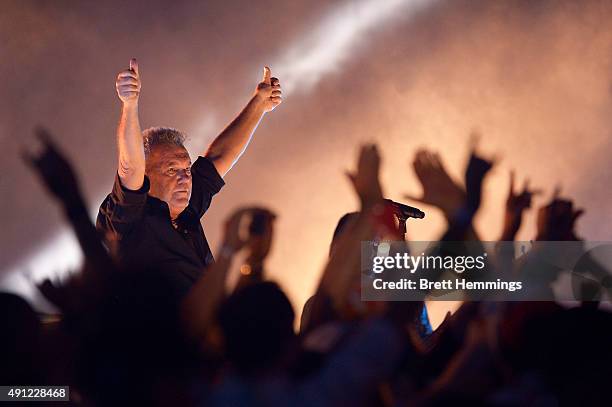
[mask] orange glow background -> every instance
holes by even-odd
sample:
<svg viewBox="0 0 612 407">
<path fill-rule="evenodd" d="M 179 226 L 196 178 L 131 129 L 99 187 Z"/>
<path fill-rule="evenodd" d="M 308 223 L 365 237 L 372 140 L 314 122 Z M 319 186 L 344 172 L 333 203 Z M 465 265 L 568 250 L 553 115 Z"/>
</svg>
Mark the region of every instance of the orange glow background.
<svg viewBox="0 0 612 407">
<path fill-rule="evenodd" d="M 612 3 L 593 1 L 435 1 L 414 15 L 405 11 L 361 33 L 347 57 L 309 86 L 309 73 L 294 79 L 294 89 L 277 110 L 265 118 L 246 154 L 226 178 L 226 185 L 203 220 L 213 251 L 219 243 L 222 220 L 235 208 L 249 203 L 269 206 L 278 214 L 275 243 L 268 266 L 271 277 L 280 282 L 298 310 L 316 287 L 336 222 L 343 213 L 357 209 L 357 202 L 342 172 L 353 167 L 360 142 L 377 141 L 383 156 L 382 180 L 387 197 L 400 201 L 404 192 L 420 192 L 410 164 L 417 148 L 424 147 L 439 150 L 451 174 L 460 179 L 466 158 L 468 134 L 474 129 L 481 133 L 481 148 L 502 158 L 486 185 L 485 202 L 476 224 L 483 239 L 498 239 L 510 169 L 515 169 L 519 182 L 529 176 L 532 185 L 547 191 L 535 204 L 541 205 L 557 185 L 587 211 L 579 223 L 579 232 L 590 240 L 610 240 L 610 188 L 612 41 Z M 1 275 L 33 272 L 23 265 L 64 226 L 60 214 L 19 159 L 19 148 L 31 145 L 30 130 L 37 123 L 47 124 L 74 162 L 93 209 L 112 186 L 116 160 L 114 133 L 120 107 L 114 91 L 114 77 L 134 55 L 140 62 L 143 84 L 140 106 L 142 126 L 167 125 L 187 131 L 193 148 L 205 146 L 247 101 L 264 64 L 270 64 L 275 76 L 292 76 L 273 63 L 318 24 L 334 7 L 335 2 L 188 2 L 170 6 L 158 1 L 136 6 L 122 3 L 116 7 L 78 3 L 53 6 L 24 1 L 4 5 L 0 18 L 0 140 L 4 156 L 0 181 L 3 221 Z M 436 209 L 421 207 L 428 214 L 424 220 L 409 222 L 409 236 L 416 240 L 437 239 L 445 225 Z M 534 215 L 529 213 L 518 239 L 530 240 L 534 233 Z M 432 320 L 440 320 L 448 303 L 432 311 Z"/>
</svg>

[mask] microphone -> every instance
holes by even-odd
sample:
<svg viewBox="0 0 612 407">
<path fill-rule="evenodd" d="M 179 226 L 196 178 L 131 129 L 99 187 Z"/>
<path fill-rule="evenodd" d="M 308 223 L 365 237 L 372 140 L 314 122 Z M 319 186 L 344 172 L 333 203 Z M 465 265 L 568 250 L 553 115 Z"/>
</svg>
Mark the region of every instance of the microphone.
<svg viewBox="0 0 612 407">
<path fill-rule="evenodd" d="M 401 220 L 407 220 L 408 218 L 412 218 L 421 219 L 425 217 L 425 213 L 417 208 L 413 207 L 397 202 L 393 201 L 389 199 L 385 199 L 385 202 L 392 205 L 394 210 L 395 215 Z"/>
</svg>

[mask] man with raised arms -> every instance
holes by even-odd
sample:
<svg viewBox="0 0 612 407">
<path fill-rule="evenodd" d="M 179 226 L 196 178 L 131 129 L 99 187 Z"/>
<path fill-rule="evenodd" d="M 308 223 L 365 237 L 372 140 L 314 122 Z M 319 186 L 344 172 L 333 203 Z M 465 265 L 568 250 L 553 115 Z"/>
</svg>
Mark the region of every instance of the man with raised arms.
<svg viewBox="0 0 612 407">
<path fill-rule="evenodd" d="M 192 163 L 184 144 L 185 136 L 174 128 L 156 127 L 141 131 L 138 112 L 141 83 L 139 67 L 136 59 L 131 59 L 129 68 L 119 73 L 116 80 L 117 93 L 122 103 L 121 117 L 117 128 L 118 168 L 112 191 L 101 205 L 97 219 L 97 226 L 109 248 L 123 265 L 141 269 L 152 268 L 168 270 L 181 293 L 186 292 L 213 260 L 200 220 L 210 205 L 212 198 L 224 185 L 223 178 L 244 152 L 263 116 L 283 102 L 279 79 L 271 77 L 270 69 L 265 67 L 262 81 L 245 107 L 231 123 L 216 137 L 207 150 Z"/>
</svg>

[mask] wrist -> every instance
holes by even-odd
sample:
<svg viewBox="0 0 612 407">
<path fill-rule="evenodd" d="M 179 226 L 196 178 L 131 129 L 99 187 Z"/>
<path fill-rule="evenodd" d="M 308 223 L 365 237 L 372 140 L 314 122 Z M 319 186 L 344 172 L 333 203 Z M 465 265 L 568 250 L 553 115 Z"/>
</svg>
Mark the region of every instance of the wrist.
<svg viewBox="0 0 612 407">
<path fill-rule="evenodd" d="M 255 93 L 249 102 L 247 106 L 254 114 L 263 115 L 266 113 L 265 104 L 265 100 L 262 96 L 257 93 Z"/>
<path fill-rule="evenodd" d="M 129 100 L 127 101 L 122 101 L 122 109 L 125 111 L 133 111 L 138 110 L 138 100 Z"/>
<path fill-rule="evenodd" d="M 68 200 L 64 200 L 63 204 L 64 206 L 64 211 L 68 219 L 76 219 L 84 216 L 84 217 L 88 218 L 88 214 L 87 209 L 83 203 L 83 201 L 79 194 L 76 197 Z"/>
<path fill-rule="evenodd" d="M 256 261 L 248 260 L 244 263 L 249 266 L 250 270 L 254 273 L 261 273 L 263 270 L 263 261 Z"/>
</svg>

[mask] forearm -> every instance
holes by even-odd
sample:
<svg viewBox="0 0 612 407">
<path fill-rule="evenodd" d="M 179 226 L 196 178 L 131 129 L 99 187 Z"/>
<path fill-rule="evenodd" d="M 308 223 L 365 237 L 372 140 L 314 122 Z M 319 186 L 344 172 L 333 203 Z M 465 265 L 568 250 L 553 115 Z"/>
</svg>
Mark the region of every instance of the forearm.
<svg viewBox="0 0 612 407">
<path fill-rule="evenodd" d="M 144 181 L 145 167 L 145 158 L 143 141 L 138 112 L 138 104 L 134 103 L 128 104 L 124 103 L 122 109 L 121 116 L 117 130 L 118 160 L 118 174 L 123 185 L 127 188 L 133 190 L 138 190 L 142 185 Z"/>
<path fill-rule="evenodd" d="M 359 281 L 361 260 L 361 242 L 374 239 L 374 229 L 367 214 L 362 213 L 356 223 L 340 239 L 336 251 L 327 264 L 322 277 L 319 289 L 323 295 L 328 295 L 338 312 L 345 307 L 350 292 L 356 281 Z"/>
<path fill-rule="evenodd" d="M 208 158 L 212 161 L 220 175 L 223 176 L 228 172 L 243 153 L 248 145 L 253 135 L 265 112 L 264 106 L 258 98 L 254 96 L 245 107 L 238 115 L 217 137 L 212 143 L 205 155 Z"/>
<path fill-rule="evenodd" d="M 74 232 L 80 245 L 85 257 L 96 271 L 102 273 L 109 273 L 114 269 L 115 265 L 108 253 L 105 249 L 96 230 L 89 217 L 85 202 L 80 196 L 79 199 L 74 199 L 70 201 L 62 201 L 64 213 Z"/>
<path fill-rule="evenodd" d="M 193 337 L 202 337 L 204 336 L 214 317 L 217 307 L 223 299 L 225 295 L 225 284 L 227 275 L 232 263 L 233 255 L 228 253 L 224 253 L 222 248 L 222 253 L 218 255 L 216 261 L 198 282 L 193 287 L 183 302 L 183 318 L 187 325 L 187 331 Z"/>
</svg>

